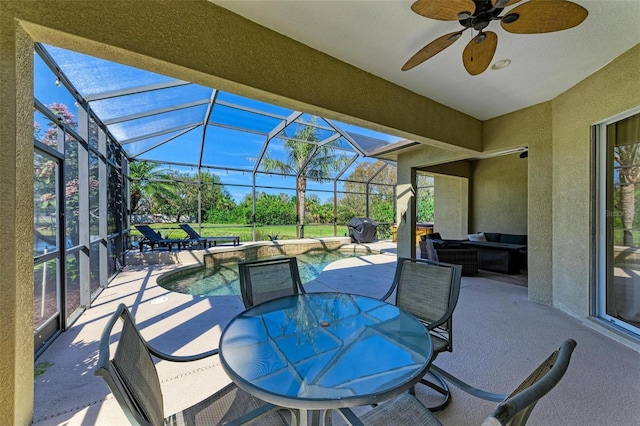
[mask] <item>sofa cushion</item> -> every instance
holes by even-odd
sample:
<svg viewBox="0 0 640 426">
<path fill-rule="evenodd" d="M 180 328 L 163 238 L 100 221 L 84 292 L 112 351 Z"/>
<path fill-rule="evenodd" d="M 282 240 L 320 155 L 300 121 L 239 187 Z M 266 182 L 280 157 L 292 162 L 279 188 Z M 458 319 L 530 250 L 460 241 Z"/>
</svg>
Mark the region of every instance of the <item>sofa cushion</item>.
<svg viewBox="0 0 640 426">
<path fill-rule="evenodd" d="M 485 236 L 487 242 L 500 242 L 501 233 L 494 233 L 484 232 Z"/>
<path fill-rule="evenodd" d="M 527 245 L 527 235 L 504 234 L 501 234 L 500 237 L 500 243 L 511 244 L 523 245 Z"/>
<path fill-rule="evenodd" d="M 430 233 L 432 234 L 427 234 L 426 237 L 427 239 L 431 239 L 442 240 L 440 233 Z"/>
<path fill-rule="evenodd" d="M 473 234 L 468 234 L 468 237 L 469 241 L 484 242 L 488 241 L 487 240 L 484 233 L 480 232 L 481 233 Z"/>
<path fill-rule="evenodd" d="M 461 242 L 455 241 L 446 241 L 445 243 L 445 247 L 448 249 L 470 249 L 470 247 L 466 245 Z"/>
</svg>

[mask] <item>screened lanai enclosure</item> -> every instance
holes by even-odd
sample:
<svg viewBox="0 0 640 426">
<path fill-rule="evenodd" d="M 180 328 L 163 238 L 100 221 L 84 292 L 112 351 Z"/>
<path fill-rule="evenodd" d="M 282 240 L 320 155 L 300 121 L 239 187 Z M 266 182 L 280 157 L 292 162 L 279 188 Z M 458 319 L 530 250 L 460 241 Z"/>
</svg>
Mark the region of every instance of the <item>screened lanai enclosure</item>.
<svg viewBox="0 0 640 426">
<path fill-rule="evenodd" d="M 50 339 L 73 322 L 124 265 L 126 251 L 137 247 L 138 234 L 132 224 L 150 224 L 168 238 L 184 238 L 178 223 L 189 223 L 203 235 L 239 235 L 242 241 L 347 235 L 347 222 L 354 217 L 369 217 L 378 223 L 378 238 L 391 238 L 395 204 L 396 164 L 371 156 L 377 149 L 403 142 L 399 138 L 298 111 L 51 46 L 36 44 L 34 58 L 34 199 L 35 337 L 37 350 L 42 350 Z M 421 221 L 433 220 L 433 185 L 430 177 L 421 176 L 418 181 L 418 216 Z"/>
</svg>

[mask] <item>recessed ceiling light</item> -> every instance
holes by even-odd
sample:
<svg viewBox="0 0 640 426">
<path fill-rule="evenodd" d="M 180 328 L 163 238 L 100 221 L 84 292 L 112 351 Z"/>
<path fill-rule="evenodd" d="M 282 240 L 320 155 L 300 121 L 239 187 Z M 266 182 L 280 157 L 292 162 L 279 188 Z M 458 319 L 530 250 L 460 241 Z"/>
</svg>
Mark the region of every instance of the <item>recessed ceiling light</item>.
<svg viewBox="0 0 640 426">
<path fill-rule="evenodd" d="M 510 65 L 511 61 L 510 59 L 503 59 L 503 60 L 496 61 L 492 67 L 493 70 L 497 70 L 505 68 Z"/>
</svg>

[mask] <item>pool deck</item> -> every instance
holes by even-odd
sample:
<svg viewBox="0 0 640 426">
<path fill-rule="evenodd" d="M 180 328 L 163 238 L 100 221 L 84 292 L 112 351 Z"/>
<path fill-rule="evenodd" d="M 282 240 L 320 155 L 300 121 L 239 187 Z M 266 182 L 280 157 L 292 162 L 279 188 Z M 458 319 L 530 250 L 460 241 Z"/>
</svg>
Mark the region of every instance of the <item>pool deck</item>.
<svg viewBox="0 0 640 426">
<path fill-rule="evenodd" d="M 541 402 L 531 416 L 529 425 L 635 425 L 640 415 L 640 356 L 638 350 L 619 343 L 597 332 L 585 322 L 569 316 L 552 307 L 528 301 L 526 287 L 479 277 L 463 277 L 460 299 L 454 315 L 454 353 L 439 355 L 436 364 L 472 383 L 496 392 L 508 392 L 567 337 L 578 342 L 568 373 L 553 394 Z M 110 284 L 71 329 L 60 335 L 35 363 L 51 363 L 43 374 L 35 378 L 34 425 L 106 425 L 127 424 L 117 403 L 102 380 L 94 376 L 99 338 L 109 317 L 119 302 L 129 306 L 146 339 L 161 350 L 178 355 L 189 355 L 216 348 L 222 328 L 228 321 L 244 309 L 239 296 L 193 296 L 169 292 L 155 284 L 158 276 L 181 265 L 195 264 L 204 251 L 192 250 L 179 254 L 180 261 L 172 264 L 130 264 Z M 393 278 L 396 259 L 395 243 L 379 242 L 367 246 L 382 253 L 339 260 L 327 266 L 318 278 L 304 286 L 309 291 L 341 291 L 380 297 L 386 292 Z M 165 413 L 170 414 L 197 402 L 229 382 L 216 357 L 184 365 L 160 361 L 157 365 L 165 397 Z M 452 404 L 437 416 L 444 424 L 457 425 L 479 424 L 494 404 L 474 398 L 454 388 Z M 427 402 L 428 397 L 422 387 L 418 387 L 418 396 Z"/>
</svg>

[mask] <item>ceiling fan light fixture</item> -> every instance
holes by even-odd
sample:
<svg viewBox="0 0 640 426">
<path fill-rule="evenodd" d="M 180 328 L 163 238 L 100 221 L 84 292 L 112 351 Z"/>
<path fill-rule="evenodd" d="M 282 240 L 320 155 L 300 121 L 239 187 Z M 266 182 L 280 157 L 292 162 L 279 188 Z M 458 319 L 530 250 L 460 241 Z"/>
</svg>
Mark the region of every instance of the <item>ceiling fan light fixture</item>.
<svg viewBox="0 0 640 426">
<path fill-rule="evenodd" d="M 510 59 L 502 59 L 504 60 L 500 60 L 494 63 L 491 68 L 494 70 L 497 70 L 505 68 L 510 65 L 511 61 Z"/>
<path fill-rule="evenodd" d="M 464 20 L 468 19 L 472 17 L 472 13 L 468 11 L 461 11 L 463 12 L 459 12 L 457 15 L 458 20 Z"/>
<path fill-rule="evenodd" d="M 475 43 L 478 44 L 483 42 L 486 38 L 487 37 L 486 34 L 481 32 L 474 38 Z"/>
<path fill-rule="evenodd" d="M 509 24 L 514 22 L 518 20 L 520 16 L 518 13 L 509 13 L 502 18 L 502 22 L 505 24 Z"/>
</svg>

